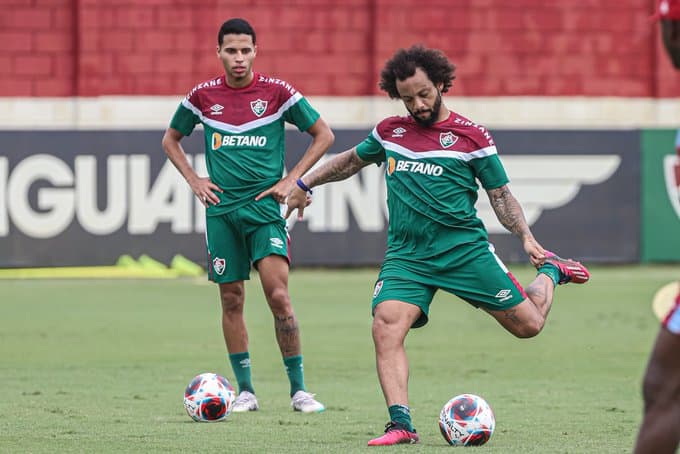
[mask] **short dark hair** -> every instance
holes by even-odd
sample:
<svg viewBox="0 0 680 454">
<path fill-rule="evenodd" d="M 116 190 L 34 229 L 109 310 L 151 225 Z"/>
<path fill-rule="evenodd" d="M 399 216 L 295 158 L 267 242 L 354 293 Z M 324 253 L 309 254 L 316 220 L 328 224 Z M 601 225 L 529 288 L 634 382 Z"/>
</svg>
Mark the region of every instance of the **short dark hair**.
<svg viewBox="0 0 680 454">
<path fill-rule="evenodd" d="M 218 45 L 221 46 L 222 44 L 224 35 L 229 34 L 240 34 L 251 35 L 253 44 L 256 44 L 256 34 L 254 30 L 250 24 L 245 20 L 241 18 L 232 18 L 223 23 L 218 33 Z"/>
<path fill-rule="evenodd" d="M 379 83 L 379 87 L 388 94 L 390 98 L 395 99 L 401 98 L 396 86 L 396 80 L 402 81 L 414 75 L 417 68 L 421 68 L 435 85 L 442 84 L 441 93 L 447 92 L 455 78 L 455 67 L 440 50 L 434 49 L 428 49 L 421 45 L 415 45 L 407 49 L 399 49 L 390 60 L 387 61 L 380 75 L 381 79 Z"/>
</svg>

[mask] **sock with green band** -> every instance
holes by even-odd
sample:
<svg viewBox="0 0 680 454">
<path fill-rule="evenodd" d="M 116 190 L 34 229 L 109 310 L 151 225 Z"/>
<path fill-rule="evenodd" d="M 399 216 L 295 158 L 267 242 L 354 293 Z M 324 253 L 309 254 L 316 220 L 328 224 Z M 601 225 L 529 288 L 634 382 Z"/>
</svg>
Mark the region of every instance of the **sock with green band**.
<svg viewBox="0 0 680 454">
<path fill-rule="evenodd" d="M 405 405 L 396 404 L 396 405 L 389 406 L 388 410 L 389 412 L 390 420 L 396 423 L 398 423 L 406 427 L 410 432 L 414 432 L 414 428 L 412 424 L 409 407 Z"/>
<path fill-rule="evenodd" d="M 290 382 L 290 392 L 291 398 L 298 390 L 306 391 L 304 382 L 303 361 L 303 355 L 297 355 L 283 358 L 284 365 Z"/>
<path fill-rule="evenodd" d="M 546 274 L 553 282 L 555 288 L 558 284 L 560 279 L 560 272 L 558 268 L 552 264 L 548 263 L 544 263 L 541 267 L 538 268 L 538 274 Z"/>
<path fill-rule="evenodd" d="M 238 386 L 238 392 L 247 391 L 254 394 L 254 390 L 251 378 L 251 363 L 249 353 L 248 351 L 239 353 L 230 354 L 229 357 L 236 379 Z"/>
</svg>

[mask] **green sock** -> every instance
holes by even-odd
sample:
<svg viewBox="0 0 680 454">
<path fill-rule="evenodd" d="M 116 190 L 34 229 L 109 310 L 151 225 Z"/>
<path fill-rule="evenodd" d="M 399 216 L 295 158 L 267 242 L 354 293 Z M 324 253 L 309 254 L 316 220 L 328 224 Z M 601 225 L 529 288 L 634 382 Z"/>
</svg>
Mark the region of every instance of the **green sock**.
<svg viewBox="0 0 680 454">
<path fill-rule="evenodd" d="M 404 426 L 411 432 L 415 431 L 414 426 L 413 428 L 409 407 L 405 405 L 396 404 L 396 405 L 389 406 L 388 410 L 389 412 L 390 420 L 396 423 L 402 424 Z"/>
<path fill-rule="evenodd" d="M 546 274 L 553 282 L 555 288 L 558 284 L 560 279 L 560 273 L 559 269 L 555 266 L 549 263 L 545 263 L 540 267 L 538 269 L 538 273 Z"/>
<path fill-rule="evenodd" d="M 306 391 L 304 382 L 303 361 L 303 355 L 297 355 L 283 358 L 284 365 L 290 382 L 290 392 L 291 398 L 298 390 Z"/>
<path fill-rule="evenodd" d="M 229 358 L 235 375 L 239 390 L 239 392 L 247 391 L 254 394 L 254 390 L 251 379 L 251 363 L 249 353 L 248 351 L 240 353 L 230 354 Z"/>
</svg>

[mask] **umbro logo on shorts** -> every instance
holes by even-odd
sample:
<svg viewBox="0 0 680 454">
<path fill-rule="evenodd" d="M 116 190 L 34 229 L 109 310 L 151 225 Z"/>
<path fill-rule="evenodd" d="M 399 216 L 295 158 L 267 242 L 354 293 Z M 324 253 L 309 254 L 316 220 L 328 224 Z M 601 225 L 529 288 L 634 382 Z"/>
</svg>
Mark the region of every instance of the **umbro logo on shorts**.
<svg viewBox="0 0 680 454">
<path fill-rule="evenodd" d="M 272 246 L 280 249 L 281 248 L 283 247 L 283 240 L 279 239 L 281 238 L 272 237 L 270 240 Z"/>
<path fill-rule="evenodd" d="M 507 300 L 511 298 L 512 296 L 512 291 L 509 289 L 504 289 L 500 291 L 494 296 L 497 298 L 502 302 Z"/>
</svg>

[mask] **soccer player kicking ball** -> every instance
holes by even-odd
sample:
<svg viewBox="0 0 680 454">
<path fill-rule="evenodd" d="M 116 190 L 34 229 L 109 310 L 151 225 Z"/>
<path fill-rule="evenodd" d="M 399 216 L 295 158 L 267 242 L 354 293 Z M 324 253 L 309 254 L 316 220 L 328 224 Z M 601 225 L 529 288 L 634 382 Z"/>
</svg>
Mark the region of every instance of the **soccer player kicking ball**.
<svg viewBox="0 0 680 454">
<path fill-rule="evenodd" d="M 638 434 L 634 454 L 675 454 L 680 444 L 680 292 L 669 302 L 670 310 L 663 319 L 647 366 L 643 381 L 644 415 Z M 680 69 L 680 0 L 660 0 L 655 18 L 660 19 L 660 31 L 664 47 L 675 69 Z M 679 129 L 675 147 L 680 140 L 680 131 Z M 680 160 L 680 148 L 676 148 L 679 155 Z"/>
<path fill-rule="evenodd" d="M 542 330 L 553 300 L 553 291 L 558 284 L 583 283 L 589 279 L 589 271 L 578 262 L 564 259 L 542 248 L 532 235 L 519 204 L 508 188 L 508 180 L 490 133 L 483 127 L 448 109 L 442 102 L 442 96 L 452 85 L 455 68 L 440 51 L 414 46 L 407 50 L 399 50 L 386 64 L 381 74 L 380 86 L 392 99 L 401 99 L 409 116 L 388 118 L 380 122 L 363 142 L 339 154 L 300 179 L 288 198 L 287 218 L 297 208 L 300 220 L 307 203 L 307 194 L 314 186 L 348 178 L 370 163 L 385 164 L 389 218 L 387 251 L 374 289 L 372 303 L 373 319 L 372 332 L 376 356 L 377 372 L 388 409 L 390 420 L 383 435 L 368 442 L 369 446 L 415 443 L 419 440 L 410 415 L 408 396 L 409 367 L 404 342 L 408 331 L 427 324 L 430 304 L 436 291 L 442 289 L 486 311 L 511 333 L 520 338 L 534 337 Z M 501 223 L 521 240 L 532 264 L 538 268 L 538 275 L 526 289 L 522 288 L 495 253 L 482 222 L 476 215 L 475 205 L 478 187 L 476 180 L 481 182 Z"/>
<path fill-rule="evenodd" d="M 180 104 L 162 140 L 165 153 L 187 181 L 194 193 L 206 208 L 206 233 L 209 279 L 218 284 L 222 307 L 223 334 L 239 389 L 233 412 L 255 411 L 259 408 L 251 378 L 251 362 L 248 347 L 248 335 L 243 314 L 245 299 L 244 280 L 249 279 L 251 263 L 258 269 L 265 297 L 273 315 L 276 337 L 290 383 L 291 404 L 294 410 L 309 413 L 324 411 L 324 406 L 305 388 L 299 329 L 288 291 L 289 261 L 288 249 L 289 240 L 280 207 L 298 177 L 311 168 L 334 142 L 334 135 L 325 122 L 300 93 L 284 81 L 253 72 L 252 66 L 256 55 L 256 35 L 249 23 L 242 19 L 232 19 L 225 22 L 218 33 L 217 54 L 224 68 L 224 74 L 196 86 Z M 284 122 L 290 122 L 313 137 L 305 154 L 287 176 L 282 178 L 284 167 Z M 190 134 L 198 123 L 203 124 L 208 178 L 200 178 L 192 167 L 180 143 L 181 138 Z"/>
</svg>

